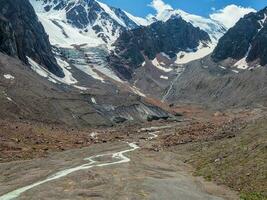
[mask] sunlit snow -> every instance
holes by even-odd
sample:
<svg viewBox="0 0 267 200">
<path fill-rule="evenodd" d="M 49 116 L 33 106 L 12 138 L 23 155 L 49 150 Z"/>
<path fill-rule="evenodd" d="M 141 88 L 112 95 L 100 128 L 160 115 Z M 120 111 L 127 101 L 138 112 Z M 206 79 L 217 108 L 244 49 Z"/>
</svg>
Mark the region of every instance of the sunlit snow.
<svg viewBox="0 0 267 200">
<path fill-rule="evenodd" d="M 166 76 L 161 75 L 160 78 L 166 80 L 168 80 L 168 77 Z"/>
<path fill-rule="evenodd" d="M 207 45 L 203 45 L 203 44 L 201 41 L 200 43 L 196 50 L 188 51 L 189 52 L 182 51 L 177 54 L 177 58 L 175 62 L 177 64 L 185 64 L 192 61 L 200 59 L 210 54 L 214 50 L 215 46 L 214 44 L 210 43 Z"/>
<path fill-rule="evenodd" d="M 153 61 L 152 59 L 152 64 L 157 68 L 162 71 L 167 72 L 169 72 L 173 70 L 172 68 L 169 68 L 162 66 L 158 61 L 156 57 Z"/>
<path fill-rule="evenodd" d="M 12 80 L 16 79 L 15 78 L 15 77 L 9 74 L 5 74 L 3 75 L 5 79 Z"/>
</svg>

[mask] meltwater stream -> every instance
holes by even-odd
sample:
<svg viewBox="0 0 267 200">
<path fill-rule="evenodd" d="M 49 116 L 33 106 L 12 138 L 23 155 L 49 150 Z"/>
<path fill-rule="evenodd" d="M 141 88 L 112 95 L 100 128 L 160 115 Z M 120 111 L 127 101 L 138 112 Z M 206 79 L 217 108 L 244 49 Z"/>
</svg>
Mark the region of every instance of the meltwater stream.
<svg viewBox="0 0 267 200">
<path fill-rule="evenodd" d="M 48 182 L 61 178 L 70 174 L 74 172 L 82 170 L 89 169 L 93 167 L 99 167 L 113 165 L 130 162 L 130 158 L 127 157 L 123 154 L 130 152 L 131 152 L 139 148 L 136 144 L 132 143 L 128 143 L 130 149 L 125 150 L 114 153 L 100 154 L 101 155 L 92 156 L 83 160 L 90 161 L 87 164 L 85 164 L 72 168 L 60 171 L 43 180 L 24 187 L 18 189 L 10 192 L 2 196 L 0 196 L 0 200 L 10 200 L 14 199 L 18 197 L 23 193 L 35 187 Z M 113 156 L 111 157 L 117 160 L 113 162 L 99 163 L 93 159 L 103 157 L 105 156 Z"/>
<path fill-rule="evenodd" d="M 54 174 L 43 180 L 24 187 L 17 189 L 6 194 L 2 196 L 0 196 L 0 200 L 10 200 L 14 199 L 18 197 L 23 193 L 35 187 L 48 182 L 64 177 L 74 172 L 82 170 L 89 169 L 95 167 L 100 167 L 119 164 L 130 162 L 130 158 L 127 157 L 123 154 L 128 153 L 134 151 L 140 147 L 135 144 L 136 143 L 126 143 L 129 145 L 130 149 L 125 150 L 114 153 L 101 154 L 89 157 L 84 159 L 84 160 L 89 162 L 88 163 L 72 168 L 60 171 Z M 151 140 L 154 139 L 158 137 L 157 133 L 159 133 L 161 129 L 169 128 L 171 126 L 164 126 L 160 127 L 153 127 L 141 129 L 141 131 L 148 131 L 148 135 L 150 135 L 147 140 Z M 113 162 L 100 163 L 94 159 L 102 157 L 106 157 L 107 156 L 111 156 L 112 158 L 118 160 Z"/>
</svg>

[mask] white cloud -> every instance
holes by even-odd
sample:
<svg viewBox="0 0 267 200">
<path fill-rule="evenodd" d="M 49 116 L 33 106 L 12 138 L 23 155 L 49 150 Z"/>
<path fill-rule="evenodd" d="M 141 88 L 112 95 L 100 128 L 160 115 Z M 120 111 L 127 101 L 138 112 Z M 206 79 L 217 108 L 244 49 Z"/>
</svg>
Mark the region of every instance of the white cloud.
<svg viewBox="0 0 267 200">
<path fill-rule="evenodd" d="M 167 4 L 164 2 L 162 1 L 164 0 L 153 0 L 150 4 L 150 6 L 156 10 L 158 14 L 159 13 L 160 13 L 165 10 L 171 10 L 173 9 L 171 5 Z"/>
<path fill-rule="evenodd" d="M 170 18 L 174 11 L 174 10 L 171 5 L 167 4 L 162 0 L 152 0 L 152 2 L 148 5 L 155 9 L 156 13 L 156 15 L 155 16 L 151 15 L 151 14 L 147 16 L 147 20 L 154 23 L 155 19 L 163 21 Z"/>
<path fill-rule="evenodd" d="M 256 12 L 256 10 L 252 8 L 247 8 L 239 6 L 232 4 L 233 5 L 229 5 L 222 9 L 216 11 L 212 14 L 210 16 L 211 19 L 218 21 L 224 25 L 225 27 L 230 28 L 235 25 L 236 22 L 245 15 L 251 12 Z"/>
</svg>

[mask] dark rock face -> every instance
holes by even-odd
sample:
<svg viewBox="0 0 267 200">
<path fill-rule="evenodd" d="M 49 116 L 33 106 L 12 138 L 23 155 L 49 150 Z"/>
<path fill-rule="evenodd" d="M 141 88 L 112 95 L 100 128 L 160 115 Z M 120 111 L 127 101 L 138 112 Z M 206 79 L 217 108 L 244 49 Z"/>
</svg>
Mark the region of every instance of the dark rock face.
<svg viewBox="0 0 267 200">
<path fill-rule="evenodd" d="M 164 116 L 162 117 L 154 115 L 148 115 L 147 117 L 147 121 L 151 122 L 152 121 L 162 120 L 160 119 L 165 120 L 166 120 L 170 117 L 168 116 Z"/>
<path fill-rule="evenodd" d="M 82 28 L 86 28 L 89 24 L 91 25 L 96 21 L 98 17 L 97 13 L 101 12 L 101 8 L 98 4 L 97 2 L 90 0 L 88 1 L 81 1 L 81 3 L 79 4 L 69 3 L 65 8 L 66 12 L 66 16 L 69 23 L 70 23 L 74 26 L 81 29 Z M 88 6 L 88 9 L 86 9 L 86 6 Z"/>
<path fill-rule="evenodd" d="M 127 122 L 127 119 L 122 117 L 114 117 L 112 121 L 117 124 L 124 123 L 126 120 Z"/>
<path fill-rule="evenodd" d="M 267 15 L 267 8 L 266 8 L 256 13 L 251 13 L 245 16 L 237 22 L 235 26 L 228 30 L 226 34 L 219 40 L 219 42 L 212 55 L 212 57 L 216 62 L 224 60 L 228 58 L 232 58 L 238 60 L 242 59 L 247 54 L 247 61 L 253 61 L 260 58 L 260 64 L 263 65 L 267 64 L 267 58 L 266 60 L 267 52 L 266 40 L 267 36 L 266 32 L 267 26 L 267 20 L 265 20 Z"/>
<path fill-rule="evenodd" d="M 80 29 L 83 28 L 85 28 L 89 23 L 89 19 L 88 21 L 87 14 L 85 8 L 81 5 L 77 5 L 79 6 L 76 6 L 69 10 L 66 14 L 68 21 L 69 22 L 76 27 Z M 79 17 L 77 17 L 77 13 L 79 13 Z"/>
<path fill-rule="evenodd" d="M 111 23 L 113 26 L 111 30 L 114 34 L 117 29 L 122 29 L 123 32 L 123 30 L 136 28 L 139 26 L 131 20 L 122 10 L 117 8 L 111 7 L 110 8 L 115 14 L 125 25 L 125 26 L 122 25 L 112 18 L 106 12 L 99 4 L 99 3 L 94 0 L 83 0 L 71 7 L 68 4 L 66 8 L 67 20 L 72 23 L 72 25 L 78 28 L 85 28 L 89 25 L 93 25 L 96 21 L 100 22 L 104 26 L 106 25 L 104 21 Z"/>
<path fill-rule="evenodd" d="M 15 35 L 11 25 L 8 21 L 8 20 L 3 17 L 0 16 L 0 51 L 14 57 L 18 55 L 17 47 L 16 44 Z"/>
<path fill-rule="evenodd" d="M 43 27 L 39 21 L 31 5 L 28 0 L 0 0 L 0 14 L 7 20 L 1 20 L 1 28 L 4 32 L 1 31 L 1 39 L 5 41 L 10 41 L 0 49 L 9 55 L 17 55 L 19 59 L 23 61 L 24 63 L 28 63 L 27 56 L 28 56 L 37 62 L 45 67 L 51 72 L 60 77 L 64 77 L 64 74 L 58 65 L 52 53 L 51 47 L 48 38 L 47 34 L 45 32 Z"/>
<path fill-rule="evenodd" d="M 267 21 L 266 19 L 265 25 L 262 29 L 256 36 L 251 44 L 251 49 L 248 55 L 247 60 L 248 62 L 253 61 L 257 59 L 261 60 L 260 61 L 260 65 L 264 66 L 265 65 L 267 64 Z"/>
<path fill-rule="evenodd" d="M 194 49 L 198 46 L 200 41 L 209 42 L 210 38 L 206 32 L 195 27 L 192 24 L 188 23 L 179 17 L 169 19 L 167 22 L 156 22 L 151 25 L 147 27 L 141 27 L 128 31 L 123 32 L 118 39 L 114 44 L 115 48 L 115 52 L 110 56 L 109 60 L 113 68 L 120 74 L 122 78 L 126 79 L 130 79 L 132 74 L 134 70 L 140 66 L 144 60 L 144 56 L 147 56 L 151 60 L 155 58 L 157 54 L 163 52 L 173 58 L 177 53 L 181 51 L 185 51 L 189 49 Z"/>
<path fill-rule="evenodd" d="M 111 7 L 111 8 L 118 17 L 123 20 L 128 30 L 129 29 L 134 29 L 138 27 L 138 25 L 129 18 L 120 8 Z"/>
</svg>

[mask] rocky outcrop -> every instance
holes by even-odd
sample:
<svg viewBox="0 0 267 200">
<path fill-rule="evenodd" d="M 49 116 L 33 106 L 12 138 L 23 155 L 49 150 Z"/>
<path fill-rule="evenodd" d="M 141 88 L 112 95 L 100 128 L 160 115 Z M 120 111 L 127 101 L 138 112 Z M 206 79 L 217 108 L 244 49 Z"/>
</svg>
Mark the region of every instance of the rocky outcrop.
<svg viewBox="0 0 267 200">
<path fill-rule="evenodd" d="M 200 41 L 205 42 L 210 42 L 210 37 L 206 32 L 195 27 L 192 24 L 185 21 L 179 16 L 176 16 L 165 22 L 156 22 L 149 26 L 145 27 L 140 27 L 136 29 L 128 31 L 123 32 L 115 43 L 114 42 L 115 50 L 109 58 L 111 65 L 118 73 L 122 78 L 127 79 L 131 79 L 134 70 L 139 67 L 144 61 L 146 56 L 151 60 L 155 58 L 157 54 L 163 52 L 171 57 L 175 57 L 178 52 L 183 51 L 193 50 L 197 48 L 200 43 Z"/>
<path fill-rule="evenodd" d="M 127 16 L 125 12 L 119 8 L 111 7 L 112 11 L 116 14 L 117 17 L 118 15 L 119 19 L 122 19 L 128 30 L 129 28 L 130 30 L 133 29 L 137 28 L 139 25 L 137 24 Z"/>
<path fill-rule="evenodd" d="M 128 29 L 133 29 L 138 27 L 138 25 L 127 16 L 121 9 L 113 7 L 109 7 L 110 10 L 113 11 L 116 17 L 115 19 L 111 17 L 109 13 L 103 8 L 103 6 L 94 0 L 90 0 L 88 1 L 81 1 L 78 3 L 71 2 L 65 6 L 67 20 L 74 26 L 80 29 L 85 28 L 89 25 L 94 25 L 98 24 L 98 26 L 101 25 L 102 21 L 105 21 L 110 23 L 113 25 L 112 30 L 114 33 L 117 29 L 121 29 L 121 31 Z M 58 7 L 57 5 L 56 8 Z M 76 14 L 79 13 L 78 15 Z M 103 27 L 106 28 L 108 27 Z"/>
<path fill-rule="evenodd" d="M 255 37 L 252 43 L 251 44 L 251 49 L 248 55 L 247 60 L 249 62 L 251 62 L 255 60 L 259 59 L 259 64 L 263 66 L 267 64 L 267 19 L 264 26 L 261 30 Z M 267 14 L 266 15 L 267 17 Z"/>
<path fill-rule="evenodd" d="M 82 28 L 86 28 L 89 24 L 93 24 L 96 19 L 97 21 L 98 16 L 97 13 L 100 12 L 101 12 L 101 7 L 94 1 L 90 1 L 86 2 L 84 1 L 79 4 L 75 4 L 74 2 L 69 3 L 65 8 L 66 10 L 66 15 L 68 22 L 69 22 L 74 26 L 80 29 Z M 90 9 L 87 10 L 86 8 L 86 4 Z M 79 13 L 79 14 L 77 17 L 77 13 Z M 88 10 L 88 14 L 87 12 Z"/>
<path fill-rule="evenodd" d="M 235 60 L 239 60 L 245 57 L 247 62 L 251 62 L 257 60 L 259 60 L 260 65 L 266 65 L 267 63 L 267 29 L 267 6 L 266 8 L 256 13 L 251 13 L 246 15 L 237 22 L 235 26 L 228 30 L 226 34 L 219 40 L 219 42 L 212 55 L 212 58 L 217 62 L 222 61 L 226 59 L 231 58 Z"/>
<path fill-rule="evenodd" d="M 16 44 L 15 35 L 11 25 L 7 19 L 2 16 L 0 16 L 0 51 L 14 57 L 18 55 L 17 47 Z"/>
<path fill-rule="evenodd" d="M 1 41 L 6 41 L 3 43 L 1 43 L 1 51 L 9 55 L 16 56 L 25 63 L 28 63 L 27 56 L 31 58 L 40 64 L 45 67 L 51 72 L 60 77 L 64 77 L 64 74 L 61 69 L 58 65 L 53 55 L 47 34 L 45 32 L 43 27 L 39 21 L 31 5 L 28 0 L 2 0 L 0 3 L 0 15 L 2 16 L 0 20 L 1 36 Z"/>
</svg>

